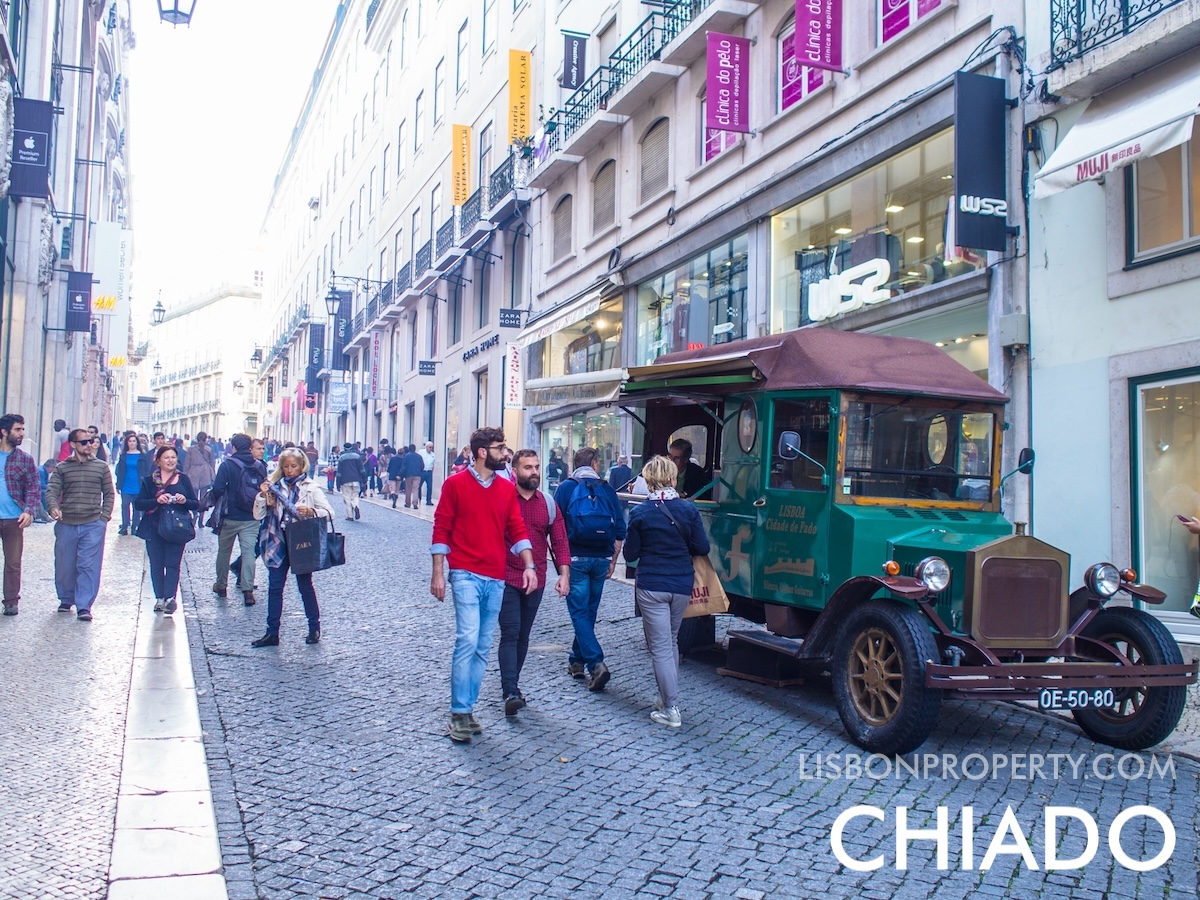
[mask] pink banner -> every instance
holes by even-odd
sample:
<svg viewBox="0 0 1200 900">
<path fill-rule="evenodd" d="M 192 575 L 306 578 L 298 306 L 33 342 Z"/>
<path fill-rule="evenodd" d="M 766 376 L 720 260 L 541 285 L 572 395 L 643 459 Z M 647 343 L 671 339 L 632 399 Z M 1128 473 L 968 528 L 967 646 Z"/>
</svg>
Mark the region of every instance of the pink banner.
<svg viewBox="0 0 1200 900">
<path fill-rule="evenodd" d="M 750 40 L 743 38 L 708 31 L 707 36 L 706 117 L 705 128 L 734 132 L 747 133 L 751 130 L 749 122 L 749 74 Z"/>
<path fill-rule="evenodd" d="M 795 57 L 803 66 L 843 72 L 842 53 L 842 0 L 796 0 L 796 26 L 794 40 Z"/>
</svg>

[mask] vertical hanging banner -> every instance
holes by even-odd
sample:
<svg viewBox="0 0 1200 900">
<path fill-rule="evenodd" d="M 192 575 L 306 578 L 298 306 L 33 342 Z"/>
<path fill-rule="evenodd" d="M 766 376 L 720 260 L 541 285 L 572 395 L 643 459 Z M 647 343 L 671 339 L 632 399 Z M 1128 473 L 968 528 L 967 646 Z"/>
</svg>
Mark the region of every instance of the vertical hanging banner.
<svg viewBox="0 0 1200 900">
<path fill-rule="evenodd" d="M 574 90 L 580 87 L 585 79 L 586 63 L 586 50 L 588 35 L 563 31 L 564 49 L 563 72 L 561 86 L 569 90 Z"/>
<path fill-rule="evenodd" d="M 803 65 L 832 71 L 843 72 L 842 53 L 842 0 L 796 0 L 796 24 L 793 42 L 795 58 Z"/>
<path fill-rule="evenodd" d="M 306 410 L 307 404 L 307 387 L 305 381 L 298 381 L 296 389 L 296 408 L 297 412 L 312 411 Z"/>
<path fill-rule="evenodd" d="M 380 359 L 381 347 L 381 333 L 378 329 L 371 333 L 371 365 L 368 398 L 377 398 L 379 391 Z"/>
<path fill-rule="evenodd" d="M 309 324 L 309 346 L 307 362 L 306 381 L 308 385 L 316 385 L 318 378 L 318 372 L 323 366 L 325 331 L 325 324 Z"/>
<path fill-rule="evenodd" d="M 461 206 L 466 203 L 470 196 L 471 175 L 470 170 L 471 146 L 471 127 L 463 125 L 452 125 L 452 205 Z"/>
<path fill-rule="evenodd" d="M 505 357 L 505 372 L 504 409 L 511 409 L 518 410 L 523 409 L 523 379 L 521 361 L 521 348 L 519 344 L 509 342 L 506 346 Z"/>
<path fill-rule="evenodd" d="M 336 415 L 348 413 L 350 404 L 350 384 L 346 382 L 334 382 L 329 384 L 328 391 L 327 409 L 329 413 Z"/>
<path fill-rule="evenodd" d="M 350 330 L 352 315 L 352 294 L 348 291 L 337 291 L 340 301 L 337 314 L 333 317 L 333 332 L 330 370 L 348 370 L 348 360 L 345 354 L 345 348 L 350 339 Z"/>
<path fill-rule="evenodd" d="M 954 187 L 957 204 L 955 246 L 1004 252 L 1008 246 L 1007 215 L 1007 117 L 1006 84 L 1001 78 L 960 71 L 955 73 Z"/>
<path fill-rule="evenodd" d="M 706 128 L 723 131 L 746 133 L 750 132 L 749 117 L 749 66 L 750 44 L 749 39 L 713 32 L 707 32 L 706 108 Z"/>
<path fill-rule="evenodd" d="M 531 64 L 531 52 L 518 50 L 509 50 L 509 81 L 508 138 L 510 144 L 523 140 L 531 136 L 530 115 L 532 79 Z"/>
<path fill-rule="evenodd" d="M 72 272 L 68 274 L 65 326 L 67 331 L 76 332 L 89 332 L 91 319 L 92 272 Z"/>
<path fill-rule="evenodd" d="M 290 381 L 289 374 L 289 356 L 286 352 L 281 359 L 281 372 L 280 391 L 286 391 Z"/>
<path fill-rule="evenodd" d="M 13 100 L 14 107 L 13 136 L 10 196 L 47 199 L 50 195 L 49 179 L 51 151 L 50 144 L 54 115 L 53 102 L 17 98 Z"/>
</svg>

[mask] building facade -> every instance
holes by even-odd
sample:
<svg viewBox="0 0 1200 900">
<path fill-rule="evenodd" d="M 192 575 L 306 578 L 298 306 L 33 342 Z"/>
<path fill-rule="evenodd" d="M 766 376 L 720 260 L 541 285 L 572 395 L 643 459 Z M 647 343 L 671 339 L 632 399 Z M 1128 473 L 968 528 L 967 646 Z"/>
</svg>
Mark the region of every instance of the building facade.
<svg viewBox="0 0 1200 900">
<path fill-rule="evenodd" d="M 59 0 L 43 3 L 14 0 L 0 4 L 0 140 L 14 149 L 0 171 L 0 196 L 6 200 L 0 226 L 4 263 L 0 270 L 0 392 L 6 409 L 23 413 L 27 422 L 27 444 L 36 455 L 46 455 L 54 419 L 62 418 L 72 425 L 95 425 L 107 433 L 124 427 L 128 418 L 129 372 L 137 358 L 130 338 L 128 267 L 132 248 L 129 215 L 127 52 L 134 46 L 130 0 Z"/>
<path fill-rule="evenodd" d="M 256 342 L 265 327 L 260 287 L 247 285 L 223 285 L 214 290 L 168 308 L 162 322 L 153 328 L 147 360 L 153 374 L 150 381 L 154 401 L 150 419 L 152 429 L 168 435 L 194 438 L 199 431 L 226 440 L 237 432 L 259 435 L 261 410 L 271 402 L 262 396 L 257 380 Z"/>
<path fill-rule="evenodd" d="M 1180 637 L 1200 639 L 1200 623 L 1186 614 L 1200 578 L 1196 540 L 1175 519 L 1200 513 L 1200 309 L 1194 301 L 1200 286 L 1200 133 L 1194 130 L 1197 91 L 1200 87 L 1200 3 L 1086 4 L 1068 0 L 1028 4 L 1031 70 L 1045 73 L 1045 85 L 1025 111 L 1030 128 L 1029 167 L 1036 184 L 1030 219 L 1030 294 L 1034 445 L 1037 449 L 1034 515 L 1038 535 L 1071 552 L 1075 576 L 1098 560 L 1133 566 L 1143 580 L 1168 592 L 1162 607 L 1148 607 Z"/>
</svg>

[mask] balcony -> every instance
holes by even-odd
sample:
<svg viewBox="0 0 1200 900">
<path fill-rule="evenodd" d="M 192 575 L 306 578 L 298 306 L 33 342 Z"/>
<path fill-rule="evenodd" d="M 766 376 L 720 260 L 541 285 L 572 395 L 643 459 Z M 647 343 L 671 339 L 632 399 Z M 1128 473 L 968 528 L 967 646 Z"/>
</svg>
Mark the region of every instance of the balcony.
<svg viewBox="0 0 1200 900">
<path fill-rule="evenodd" d="M 753 0 L 681 0 L 664 12 L 665 46 L 660 58 L 664 64 L 689 67 L 706 54 L 706 33 L 710 31 L 727 33 L 741 26 L 759 5 Z"/>
<path fill-rule="evenodd" d="M 449 219 L 438 228 L 436 235 L 436 254 L 435 258 L 439 261 L 448 254 L 454 248 L 455 242 L 455 220 L 453 214 Z"/>
<path fill-rule="evenodd" d="M 653 96 L 672 83 L 684 73 L 685 67 L 678 65 L 668 65 L 658 60 L 669 37 L 665 24 L 675 21 L 651 12 L 613 52 L 609 58 L 611 96 L 608 103 L 609 111 L 618 116 L 631 116 Z"/>
<path fill-rule="evenodd" d="M 481 242 L 495 227 L 491 222 L 484 219 L 483 214 L 484 205 L 483 196 L 486 190 L 482 187 L 471 195 L 461 209 L 459 218 L 460 232 L 459 242 L 462 247 L 469 249 Z"/>
<path fill-rule="evenodd" d="M 1060 68 L 1098 48 L 1121 39 L 1169 9 L 1183 4 L 1185 0 L 1051 0 L 1051 64 L 1053 68 Z"/>
<path fill-rule="evenodd" d="M 492 223 L 501 223 L 514 213 L 518 203 L 528 199 L 528 192 L 526 188 L 530 186 L 529 172 L 531 161 L 527 158 L 511 152 L 490 175 L 488 181 L 487 208 L 487 219 Z"/>
<path fill-rule="evenodd" d="M 365 20 L 366 44 L 373 52 L 382 53 L 385 49 L 388 41 L 398 26 L 399 16 L 403 4 L 402 0 L 372 0 L 367 9 Z"/>
<path fill-rule="evenodd" d="M 437 281 L 437 273 L 432 270 L 432 261 L 434 241 L 430 240 L 421 246 L 415 253 L 413 264 L 413 278 L 412 289 L 422 292 Z"/>
<path fill-rule="evenodd" d="M 612 71 L 608 66 L 601 66 L 587 78 L 581 86 L 565 102 L 563 108 L 556 114 L 558 139 L 563 153 L 574 156 L 581 157 L 598 145 L 610 134 L 619 128 L 628 120 L 627 116 L 617 115 L 608 111 L 608 104 L 613 92 Z"/>
</svg>

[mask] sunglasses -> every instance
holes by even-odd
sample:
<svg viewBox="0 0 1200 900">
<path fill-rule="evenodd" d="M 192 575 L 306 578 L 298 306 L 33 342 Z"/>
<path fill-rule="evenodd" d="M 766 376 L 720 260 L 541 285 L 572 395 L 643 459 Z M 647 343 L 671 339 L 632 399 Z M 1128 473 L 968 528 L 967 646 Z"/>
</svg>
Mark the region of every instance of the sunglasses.
<svg viewBox="0 0 1200 900">
<path fill-rule="evenodd" d="M 89 438 L 76 441 L 76 443 L 84 446 L 92 444 L 97 442 L 99 438 Z"/>
</svg>

